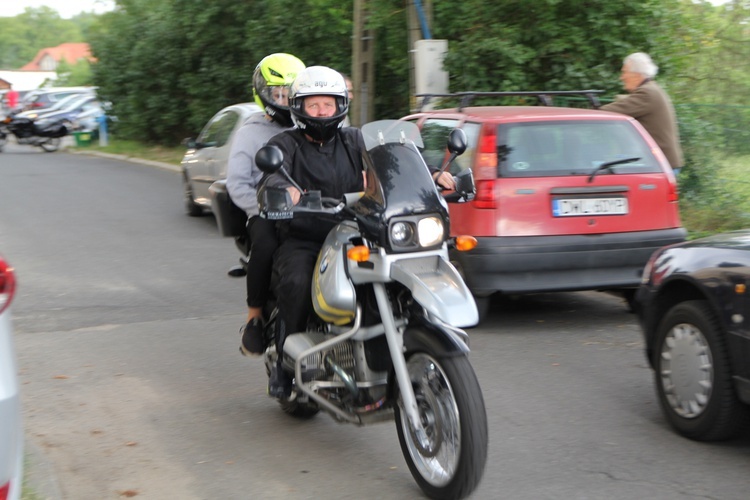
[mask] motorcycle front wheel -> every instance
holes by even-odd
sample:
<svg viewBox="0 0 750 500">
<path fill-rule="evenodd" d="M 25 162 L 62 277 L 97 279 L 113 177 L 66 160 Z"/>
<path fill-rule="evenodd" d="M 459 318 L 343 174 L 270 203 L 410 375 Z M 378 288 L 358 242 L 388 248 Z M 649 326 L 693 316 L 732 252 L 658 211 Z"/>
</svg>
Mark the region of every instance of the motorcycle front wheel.
<svg viewBox="0 0 750 500">
<path fill-rule="evenodd" d="M 406 361 L 415 395 L 421 422 L 425 432 L 420 436 L 414 431 L 403 408 L 403 402 L 399 396 L 395 410 L 396 422 L 399 441 L 410 471 L 424 493 L 431 498 L 450 499 L 463 498 L 471 494 L 481 481 L 486 463 L 488 440 L 488 427 L 485 407 L 479 383 L 467 356 L 439 358 L 425 352 L 418 352 L 410 355 Z"/>
<path fill-rule="evenodd" d="M 49 152 L 56 152 L 59 147 L 61 140 L 60 138 L 50 138 L 45 141 L 40 143 L 39 145 L 44 151 Z"/>
</svg>

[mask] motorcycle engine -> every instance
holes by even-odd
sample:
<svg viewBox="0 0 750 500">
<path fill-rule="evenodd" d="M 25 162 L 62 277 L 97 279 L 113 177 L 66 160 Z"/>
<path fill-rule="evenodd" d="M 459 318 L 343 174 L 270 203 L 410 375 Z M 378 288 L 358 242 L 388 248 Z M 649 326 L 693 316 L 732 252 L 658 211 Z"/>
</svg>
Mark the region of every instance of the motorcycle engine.
<svg viewBox="0 0 750 500">
<path fill-rule="evenodd" d="M 326 350 L 308 356 L 301 362 L 302 372 L 302 378 L 305 382 L 316 379 L 331 379 L 342 370 L 351 374 L 355 364 L 353 351 L 351 342 L 342 342 Z M 285 369 L 293 372 L 296 360 L 306 351 L 310 348 L 334 337 L 320 332 L 295 333 L 287 337 L 284 343 L 284 354 L 282 363 Z"/>
</svg>

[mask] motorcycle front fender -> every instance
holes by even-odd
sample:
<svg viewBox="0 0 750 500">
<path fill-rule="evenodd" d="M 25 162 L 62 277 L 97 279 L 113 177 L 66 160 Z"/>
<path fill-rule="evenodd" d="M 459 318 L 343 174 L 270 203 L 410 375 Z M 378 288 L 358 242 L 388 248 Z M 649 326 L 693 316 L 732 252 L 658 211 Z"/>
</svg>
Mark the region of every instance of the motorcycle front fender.
<svg viewBox="0 0 750 500">
<path fill-rule="evenodd" d="M 477 307 L 472 295 L 456 268 L 440 255 L 400 259 L 391 265 L 391 278 L 401 283 L 410 290 L 415 300 L 431 314 L 451 326 L 462 328 L 475 326 L 479 320 Z"/>
<path fill-rule="evenodd" d="M 468 345 L 454 333 L 440 325 L 428 324 L 424 323 L 416 327 L 409 327 L 404 333 L 404 346 L 407 353 L 416 352 L 427 352 L 440 357 L 447 357 L 467 354 L 470 350 Z"/>
</svg>

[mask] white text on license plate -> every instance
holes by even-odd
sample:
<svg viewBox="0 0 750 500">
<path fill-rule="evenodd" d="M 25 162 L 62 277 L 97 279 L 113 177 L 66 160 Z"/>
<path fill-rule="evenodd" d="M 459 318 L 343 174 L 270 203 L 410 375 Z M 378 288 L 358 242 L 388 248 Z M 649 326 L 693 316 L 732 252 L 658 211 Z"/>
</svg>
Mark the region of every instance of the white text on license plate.
<svg viewBox="0 0 750 500">
<path fill-rule="evenodd" d="M 613 215 L 622 215 L 628 213 L 628 200 L 625 198 L 585 198 L 583 199 L 554 199 L 552 202 L 553 216 L 557 217 L 572 216 Z"/>
</svg>

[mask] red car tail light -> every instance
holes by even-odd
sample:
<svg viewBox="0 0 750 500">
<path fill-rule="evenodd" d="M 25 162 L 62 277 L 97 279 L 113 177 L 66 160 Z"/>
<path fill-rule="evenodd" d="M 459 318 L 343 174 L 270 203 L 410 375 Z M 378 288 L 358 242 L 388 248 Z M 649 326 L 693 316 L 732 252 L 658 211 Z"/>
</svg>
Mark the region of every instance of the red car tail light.
<svg viewBox="0 0 750 500">
<path fill-rule="evenodd" d="M 675 202 L 675 203 L 679 201 L 679 196 L 676 181 L 672 178 L 668 181 L 669 183 L 667 193 L 667 201 L 670 202 Z"/>
<path fill-rule="evenodd" d="M 477 161 L 474 171 L 477 192 L 475 198 L 472 203 L 475 208 L 480 209 L 496 209 L 496 203 L 494 190 L 498 164 L 496 124 L 484 124 L 481 131 L 478 143 Z"/>
<path fill-rule="evenodd" d="M 2 313 L 10 304 L 14 295 L 15 287 L 15 276 L 13 268 L 8 265 L 1 257 L 0 259 L 0 313 Z"/>
<path fill-rule="evenodd" d="M 3 485 L 0 485 L 0 500 L 5 500 L 8 498 L 10 487 L 10 482 L 7 483 Z"/>
<path fill-rule="evenodd" d="M 495 185 L 494 179 L 492 180 L 478 180 L 476 183 L 476 194 L 473 203 L 475 208 L 480 209 L 493 209 L 497 208 L 494 191 Z"/>
<path fill-rule="evenodd" d="M 491 179 L 495 179 L 497 175 L 498 160 L 496 138 L 496 126 L 491 124 L 485 124 L 482 128 L 478 143 L 477 159 L 474 174 L 476 180 Z"/>
</svg>

